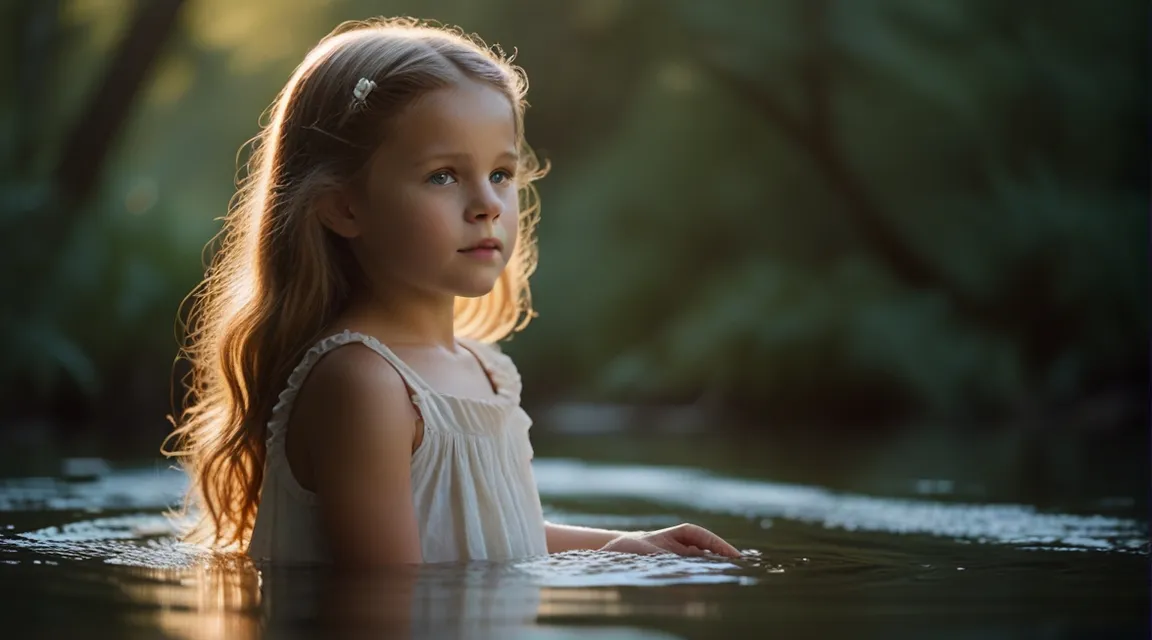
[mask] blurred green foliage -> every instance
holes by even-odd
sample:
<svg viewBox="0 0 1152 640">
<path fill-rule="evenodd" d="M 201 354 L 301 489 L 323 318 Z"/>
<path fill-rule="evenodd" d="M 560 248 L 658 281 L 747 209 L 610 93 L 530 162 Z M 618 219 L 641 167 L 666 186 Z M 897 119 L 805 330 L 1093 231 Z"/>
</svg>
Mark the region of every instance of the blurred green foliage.
<svg viewBox="0 0 1152 640">
<path fill-rule="evenodd" d="M 0 386 L 9 415 L 78 402 L 148 412 L 166 407 L 178 303 L 201 275 L 201 252 L 228 206 L 241 144 L 257 132 L 257 118 L 309 47 L 340 20 L 382 14 L 414 14 L 464 26 L 518 55 L 531 80 L 528 138 L 556 168 L 542 184 L 541 262 L 533 287 L 539 318 L 508 345 L 537 396 L 664 402 L 715 397 L 760 419 L 892 420 L 914 416 L 998 420 L 1062 406 L 1117 388 L 1142 392 L 1146 386 L 1147 304 L 1144 2 L 1115 0 L 1104 7 L 1066 0 L 1043 2 L 980 0 L 728 0 L 448 1 L 188 1 L 89 199 L 61 203 L 52 171 L 74 125 L 137 5 L 127 0 L 64 0 L 3 8 L 10 46 L 1 68 L 0 129 L 9 143 L 0 152 L 0 221 L 5 309 L 0 315 Z"/>
</svg>

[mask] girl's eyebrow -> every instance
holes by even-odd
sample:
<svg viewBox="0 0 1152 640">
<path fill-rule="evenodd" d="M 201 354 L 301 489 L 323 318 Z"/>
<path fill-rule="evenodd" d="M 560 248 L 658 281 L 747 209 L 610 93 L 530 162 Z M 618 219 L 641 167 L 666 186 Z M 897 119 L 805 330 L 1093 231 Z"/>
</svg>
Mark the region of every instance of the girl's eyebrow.
<svg viewBox="0 0 1152 640">
<path fill-rule="evenodd" d="M 434 161 L 447 160 L 473 160 L 473 154 L 462 152 L 443 152 L 421 157 L 418 161 L 414 163 L 414 166 L 422 166 L 430 163 Z M 519 160 L 519 153 L 512 149 L 501 152 L 496 158 L 497 161 L 501 161 L 506 160 L 516 164 Z"/>
</svg>

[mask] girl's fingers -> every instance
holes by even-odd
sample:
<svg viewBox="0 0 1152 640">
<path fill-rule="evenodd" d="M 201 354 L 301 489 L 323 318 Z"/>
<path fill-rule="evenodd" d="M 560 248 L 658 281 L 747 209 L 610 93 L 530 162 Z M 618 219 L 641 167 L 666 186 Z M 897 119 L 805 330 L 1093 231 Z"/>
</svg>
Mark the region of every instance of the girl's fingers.
<svg viewBox="0 0 1152 640">
<path fill-rule="evenodd" d="M 677 526 L 641 535 L 628 535 L 619 537 L 603 547 L 603 550 L 637 554 L 648 554 L 670 552 L 683 556 L 705 556 L 711 554 L 716 554 L 732 558 L 737 558 L 743 556 L 738 550 L 718 536 L 703 528 L 692 524 L 682 524 Z"/>
<path fill-rule="evenodd" d="M 674 540 L 685 547 L 696 547 L 709 550 L 715 553 L 729 557 L 741 557 L 741 553 L 734 547 L 715 534 L 699 526 L 686 524 L 673 528 Z"/>
</svg>

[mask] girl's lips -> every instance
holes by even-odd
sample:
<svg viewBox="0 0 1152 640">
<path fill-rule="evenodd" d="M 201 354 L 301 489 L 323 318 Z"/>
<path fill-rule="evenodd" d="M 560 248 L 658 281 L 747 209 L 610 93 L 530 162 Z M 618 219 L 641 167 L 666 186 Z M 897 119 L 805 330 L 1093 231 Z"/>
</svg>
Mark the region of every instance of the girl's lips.
<svg viewBox="0 0 1152 640">
<path fill-rule="evenodd" d="M 497 238 L 493 237 L 486 237 L 466 248 L 459 251 L 464 252 L 483 249 L 487 249 L 499 251 L 503 251 L 503 242 Z"/>
<path fill-rule="evenodd" d="M 500 253 L 499 249 L 483 247 L 460 251 L 462 254 L 475 259 L 483 261 L 492 261 L 499 257 Z"/>
</svg>

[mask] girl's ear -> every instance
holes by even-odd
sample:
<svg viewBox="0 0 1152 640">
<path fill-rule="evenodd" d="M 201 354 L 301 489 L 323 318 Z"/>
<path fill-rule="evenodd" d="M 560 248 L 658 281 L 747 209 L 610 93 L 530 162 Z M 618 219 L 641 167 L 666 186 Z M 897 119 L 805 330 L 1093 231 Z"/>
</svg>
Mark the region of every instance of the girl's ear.
<svg viewBox="0 0 1152 640">
<path fill-rule="evenodd" d="M 322 224 L 340 236 L 349 239 L 357 237 L 362 233 L 354 209 L 354 204 L 347 194 L 340 190 L 333 190 L 321 197 L 318 203 L 318 213 Z"/>
</svg>

